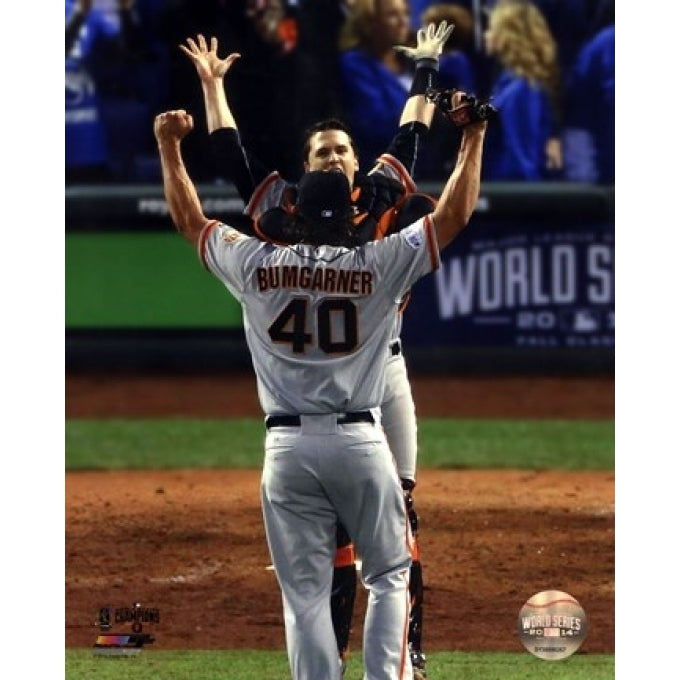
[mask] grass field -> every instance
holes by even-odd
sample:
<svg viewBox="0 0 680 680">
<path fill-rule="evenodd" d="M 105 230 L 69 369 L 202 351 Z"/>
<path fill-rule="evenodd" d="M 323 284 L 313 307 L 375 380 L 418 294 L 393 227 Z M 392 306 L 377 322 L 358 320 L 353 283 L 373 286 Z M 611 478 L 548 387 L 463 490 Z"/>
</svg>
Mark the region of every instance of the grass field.
<svg viewBox="0 0 680 680">
<path fill-rule="evenodd" d="M 263 457 L 264 429 L 262 419 L 198 420 L 174 419 L 134 420 L 128 419 L 88 420 L 66 420 L 65 462 L 67 470 L 177 468 L 259 468 Z M 614 470 L 614 421 L 428 419 L 419 419 L 419 468 L 517 468 L 583 470 Z"/>
<path fill-rule="evenodd" d="M 189 678 L 204 680 L 286 680 L 290 678 L 285 652 L 236 650 L 214 651 L 172 651 L 144 650 L 135 658 L 113 658 L 97 657 L 89 650 L 66 650 L 66 680 L 120 680 L 127 677 L 136 680 L 185 680 Z M 614 655 L 575 655 L 560 661 L 543 661 L 529 654 L 442 652 L 428 655 L 428 673 L 435 680 L 612 680 L 614 676 Z M 361 659 L 357 653 L 350 658 L 344 680 L 362 680 Z"/>
</svg>

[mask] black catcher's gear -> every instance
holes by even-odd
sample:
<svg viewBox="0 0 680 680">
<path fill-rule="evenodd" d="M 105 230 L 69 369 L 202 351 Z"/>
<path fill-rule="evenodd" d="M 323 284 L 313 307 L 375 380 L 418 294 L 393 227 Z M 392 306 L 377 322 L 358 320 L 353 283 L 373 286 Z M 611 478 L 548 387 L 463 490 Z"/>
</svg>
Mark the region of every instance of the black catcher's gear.
<svg viewBox="0 0 680 680">
<path fill-rule="evenodd" d="M 357 572 L 353 544 L 343 525 L 338 524 L 336 530 L 336 543 L 337 547 L 336 562 L 334 569 L 331 596 L 331 612 L 334 630 L 340 658 L 346 659 L 349 652 L 349 641 L 352 624 L 352 616 L 354 607 L 357 585 Z"/>
<path fill-rule="evenodd" d="M 414 540 L 414 552 L 410 571 L 409 588 L 411 603 L 411 610 L 408 635 L 409 649 L 414 670 L 419 669 L 420 676 L 414 675 L 414 677 L 424 677 L 425 656 L 422 652 L 422 636 L 424 589 L 421 559 L 417 540 L 418 524 L 418 516 L 414 507 L 412 492 L 415 487 L 415 481 L 408 479 L 401 479 L 405 503 Z"/>
</svg>

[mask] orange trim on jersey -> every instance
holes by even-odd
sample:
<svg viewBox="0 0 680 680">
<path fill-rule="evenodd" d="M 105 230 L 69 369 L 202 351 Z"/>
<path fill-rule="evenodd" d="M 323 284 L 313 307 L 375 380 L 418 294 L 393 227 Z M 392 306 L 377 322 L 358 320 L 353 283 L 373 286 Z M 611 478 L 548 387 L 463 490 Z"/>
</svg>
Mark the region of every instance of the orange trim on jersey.
<svg viewBox="0 0 680 680">
<path fill-rule="evenodd" d="M 391 167 L 398 174 L 400 181 L 407 192 L 414 192 L 417 190 L 417 186 L 404 165 L 395 157 L 390 154 L 384 153 L 377 160 L 382 163 Z"/>
<path fill-rule="evenodd" d="M 351 543 L 345 546 L 337 548 L 334 564 L 334 567 L 344 567 L 354 564 L 356 557 L 353 543 Z"/>
<path fill-rule="evenodd" d="M 401 313 L 405 310 L 409 303 L 411 298 L 411 292 L 407 291 L 399 304 L 398 308 L 397 313 Z"/>
<path fill-rule="evenodd" d="M 364 211 L 352 217 L 352 222 L 355 227 L 360 224 L 363 220 L 368 214 L 366 211 Z"/>
<path fill-rule="evenodd" d="M 406 662 L 408 647 L 408 636 L 410 616 L 410 605 L 409 580 L 406 575 L 409 571 L 403 573 L 402 577 L 406 582 L 405 595 L 407 602 L 406 614 L 403 628 L 402 639 L 402 648 L 400 661 L 399 674 L 400 680 L 412 680 L 405 677 Z"/>
<path fill-rule="evenodd" d="M 429 214 L 424 217 L 425 225 L 425 230 L 428 242 L 430 258 L 432 265 L 432 272 L 439 268 L 440 264 L 439 248 L 433 220 L 430 214 Z"/>
<path fill-rule="evenodd" d="M 351 201 L 352 203 L 356 203 L 358 201 L 361 194 L 361 187 L 356 187 L 352 190 L 351 195 Z"/>
<path fill-rule="evenodd" d="M 411 551 L 412 560 L 415 562 L 419 562 L 421 558 L 419 544 L 416 536 L 414 536 Z"/>
<path fill-rule="evenodd" d="M 281 177 L 277 171 L 274 171 L 265 178 L 255 190 L 254 193 L 249 202 L 247 210 L 247 214 L 252 218 L 253 214 L 266 191 L 271 185 L 271 184 Z"/>
<path fill-rule="evenodd" d="M 396 212 L 396 208 L 394 207 L 389 208 L 382 214 L 377 223 L 374 235 L 374 240 L 379 240 L 385 237 L 390 228 L 393 226 L 393 222 Z"/>
<path fill-rule="evenodd" d="M 406 502 L 404 502 L 404 508 L 403 508 L 406 526 L 405 539 L 406 546 L 408 551 L 411 556 L 413 556 L 415 549 L 415 537 L 411 530 L 411 526 L 407 508 L 406 506 Z"/>
<path fill-rule="evenodd" d="M 272 244 L 272 240 L 265 234 L 260 230 L 259 223 L 259 219 L 253 220 L 252 227 L 253 225 L 253 230 L 256 236 L 261 240 Z"/>
<path fill-rule="evenodd" d="M 205 245 L 209 236 L 212 231 L 212 229 L 220 223 L 218 220 L 209 220 L 200 232 L 197 244 L 198 255 L 203 265 L 207 270 L 208 268 L 205 258 Z"/>
</svg>

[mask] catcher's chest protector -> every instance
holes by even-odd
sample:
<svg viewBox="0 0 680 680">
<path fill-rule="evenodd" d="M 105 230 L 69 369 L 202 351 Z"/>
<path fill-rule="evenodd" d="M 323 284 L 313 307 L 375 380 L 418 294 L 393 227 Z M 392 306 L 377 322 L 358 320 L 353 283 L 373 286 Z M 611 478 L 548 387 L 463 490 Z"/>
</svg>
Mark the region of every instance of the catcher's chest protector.
<svg viewBox="0 0 680 680">
<path fill-rule="evenodd" d="M 352 195 L 352 199 L 356 214 L 353 220 L 355 232 L 360 244 L 374 240 L 399 231 L 434 209 L 436 202 L 431 196 L 417 192 L 408 194 L 400 183 L 379 173 L 369 175 L 357 174 Z M 255 225 L 255 232 L 260 238 L 274 243 L 289 244 L 300 242 L 302 235 L 295 220 L 295 192 L 290 192 L 286 195 L 283 205 L 265 212 Z"/>
<path fill-rule="evenodd" d="M 404 187 L 398 182 L 379 173 L 375 173 L 370 175 L 356 174 L 352 199 L 359 213 L 355 218 L 355 226 L 361 244 L 384 236 L 388 229 L 391 222 L 394 208 L 405 194 Z"/>
</svg>

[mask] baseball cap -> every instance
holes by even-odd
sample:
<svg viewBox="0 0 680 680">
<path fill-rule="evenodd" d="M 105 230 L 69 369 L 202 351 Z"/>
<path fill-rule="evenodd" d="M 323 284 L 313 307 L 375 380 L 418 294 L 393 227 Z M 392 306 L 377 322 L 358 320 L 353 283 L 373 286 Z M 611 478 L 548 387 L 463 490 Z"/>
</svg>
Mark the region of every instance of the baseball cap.
<svg viewBox="0 0 680 680">
<path fill-rule="evenodd" d="M 345 219 L 352 214 L 351 192 L 347 176 L 343 173 L 335 171 L 311 171 L 303 174 L 298 184 L 298 190 L 297 207 L 299 215 L 312 226 L 319 226 L 332 223 Z"/>
</svg>

